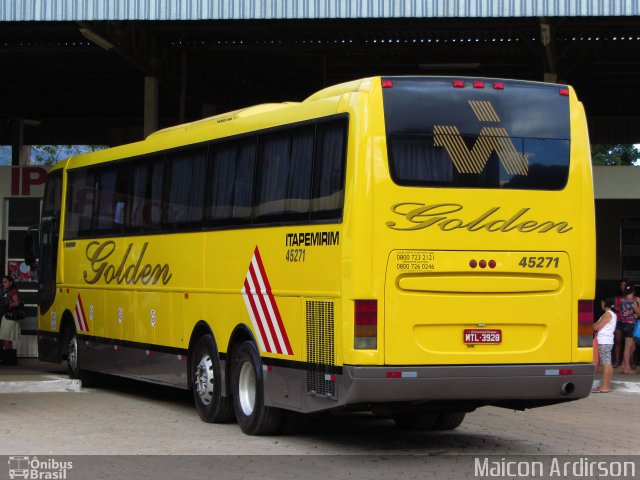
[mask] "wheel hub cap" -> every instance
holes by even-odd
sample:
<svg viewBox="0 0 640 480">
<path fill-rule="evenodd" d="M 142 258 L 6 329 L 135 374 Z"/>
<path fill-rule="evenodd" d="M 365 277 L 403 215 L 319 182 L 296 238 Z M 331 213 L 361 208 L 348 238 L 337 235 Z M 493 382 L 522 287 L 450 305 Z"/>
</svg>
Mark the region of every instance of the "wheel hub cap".
<svg viewBox="0 0 640 480">
<path fill-rule="evenodd" d="M 207 405 L 210 403 L 213 397 L 214 384 L 213 363 L 210 356 L 207 355 L 202 357 L 196 369 L 194 381 L 197 393 L 203 403 Z"/>
<path fill-rule="evenodd" d="M 251 415 L 255 407 L 256 387 L 256 376 L 253 367 L 250 362 L 246 362 L 242 365 L 239 377 L 239 386 L 238 390 L 239 396 L 239 402 L 243 413 L 247 416 Z"/>
</svg>

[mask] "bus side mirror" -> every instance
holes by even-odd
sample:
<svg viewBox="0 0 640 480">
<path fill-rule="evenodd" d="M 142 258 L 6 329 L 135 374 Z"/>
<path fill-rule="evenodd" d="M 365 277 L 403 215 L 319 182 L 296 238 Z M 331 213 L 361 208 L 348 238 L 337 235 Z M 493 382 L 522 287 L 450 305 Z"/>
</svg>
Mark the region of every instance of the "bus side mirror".
<svg viewBox="0 0 640 480">
<path fill-rule="evenodd" d="M 31 267 L 36 267 L 38 246 L 37 247 L 38 231 L 38 227 L 29 227 L 28 231 L 24 238 L 24 257 L 25 263 Z"/>
</svg>

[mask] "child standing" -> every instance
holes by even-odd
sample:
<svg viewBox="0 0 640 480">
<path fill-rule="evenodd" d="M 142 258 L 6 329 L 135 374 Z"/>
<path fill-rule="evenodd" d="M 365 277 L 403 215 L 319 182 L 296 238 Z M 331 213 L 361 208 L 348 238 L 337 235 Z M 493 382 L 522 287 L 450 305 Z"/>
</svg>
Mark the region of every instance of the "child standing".
<svg viewBox="0 0 640 480">
<path fill-rule="evenodd" d="M 598 349 L 600 364 L 603 368 L 603 378 L 600 386 L 593 390 L 593 393 L 607 393 L 611 392 L 611 381 L 613 373 L 611 358 L 611 353 L 614 343 L 614 334 L 617 321 L 617 317 L 614 309 L 615 299 L 611 297 L 601 302 L 604 313 L 593 326 L 595 332 L 597 332 Z"/>
</svg>

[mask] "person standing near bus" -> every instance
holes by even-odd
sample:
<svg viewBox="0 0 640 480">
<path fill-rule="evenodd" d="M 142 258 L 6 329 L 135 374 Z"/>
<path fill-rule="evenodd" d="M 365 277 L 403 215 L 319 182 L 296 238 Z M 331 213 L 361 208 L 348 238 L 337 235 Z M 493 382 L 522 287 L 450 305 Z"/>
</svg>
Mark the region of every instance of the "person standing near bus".
<svg viewBox="0 0 640 480">
<path fill-rule="evenodd" d="M 628 285 L 625 289 L 625 294 L 620 303 L 620 316 L 621 328 L 624 339 L 624 348 L 622 368 L 622 373 L 627 374 L 636 374 L 635 370 L 632 369 L 631 364 L 635 350 L 635 342 L 633 338 L 633 332 L 637 317 L 640 316 L 640 307 L 635 296 L 635 291 L 633 286 Z"/>
<path fill-rule="evenodd" d="M 12 309 L 20 306 L 20 299 L 18 290 L 12 277 L 6 275 L 2 277 L 2 294 L 0 301 L 2 305 L 3 317 L 0 326 L 0 340 L 4 340 L 4 351 L 13 349 L 13 342 L 19 341 L 21 336 L 21 331 L 19 321 L 15 319 L 8 318 L 7 313 Z"/>
<path fill-rule="evenodd" d="M 624 341 L 622 330 L 622 325 L 620 321 L 616 322 L 616 327 L 614 335 L 614 355 L 615 363 L 614 368 L 619 367 L 622 363 L 622 345 Z M 628 284 L 628 279 L 622 279 L 620 283 L 620 287 L 619 294 L 615 298 L 615 312 L 621 312 L 621 302 L 625 295 L 625 290 Z"/>
<path fill-rule="evenodd" d="M 600 386 L 593 390 L 594 393 L 609 393 L 611 390 L 611 381 L 613 373 L 611 358 L 611 353 L 614 342 L 614 334 L 617 322 L 617 317 L 614 308 L 615 300 L 612 296 L 600 302 L 604 313 L 594 325 L 594 330 L 597 334 L 599 360 L 600 364 L 603 368 L 603 377 Z"/>
</svg>

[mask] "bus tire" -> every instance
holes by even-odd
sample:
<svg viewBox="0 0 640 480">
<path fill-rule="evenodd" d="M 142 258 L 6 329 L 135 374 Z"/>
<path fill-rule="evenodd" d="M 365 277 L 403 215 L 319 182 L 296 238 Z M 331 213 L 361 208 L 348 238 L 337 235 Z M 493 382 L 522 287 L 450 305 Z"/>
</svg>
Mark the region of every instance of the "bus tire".
<svg viewBox="0 0 640 480">
<path fill-rule="evenodd" d="M 282 411 L 276 408 L 264 406 L 264 382 L 262 365 L 258 351 L 254 343 L 246 340 L 235 351 L 232 367 L 233 401 L 237 420 L 243 432 L 249 435 L 271 435 L 277 433 L 282 422 Z"/>
<path fill-rule="evenodd" d="M 218 351 L 212 336 L 208 334 L 198 339 L 191 353 L 190 366 L 190 374 L 193 394 L 198 414 L 203 421 L 209 423 L 229 423 L 235 418 L 231 398 L 222 396 L 221 381 L 221 374 Z"/>
<path fill-rule="evenodd" d="M 433 428 L 439 418 L 439 414 L 436 412 L 419 412 L 421 413 L 403 414 L 397 414 L 393 416 L 394 421 L 400 429 L 410 431 L 420 431 L 429 430 Z"/>
<path fill-rule="evenodd" d="M 451 412 L 442 412 L 438 414 L 438 417 L 433 428 L 435 430 L 453 430 L 460 426 L 466 416 L 466 412 L 460 411 L 453 411 Z"/>
<path fill-rule="evenodd" d="M 66 354 L 68 374 L 71 379 L 76 379 L 80 380 L 82 387 L 85 388 L 92 387 L 95 383 L 95 377 L 92 373 L 80 368 L 79 367 L 79 361 L 78 338 L 74 327 L 69 327 L 64 330 L 62 341 L 63 348 L 66 348 Z"/>
</svg>

